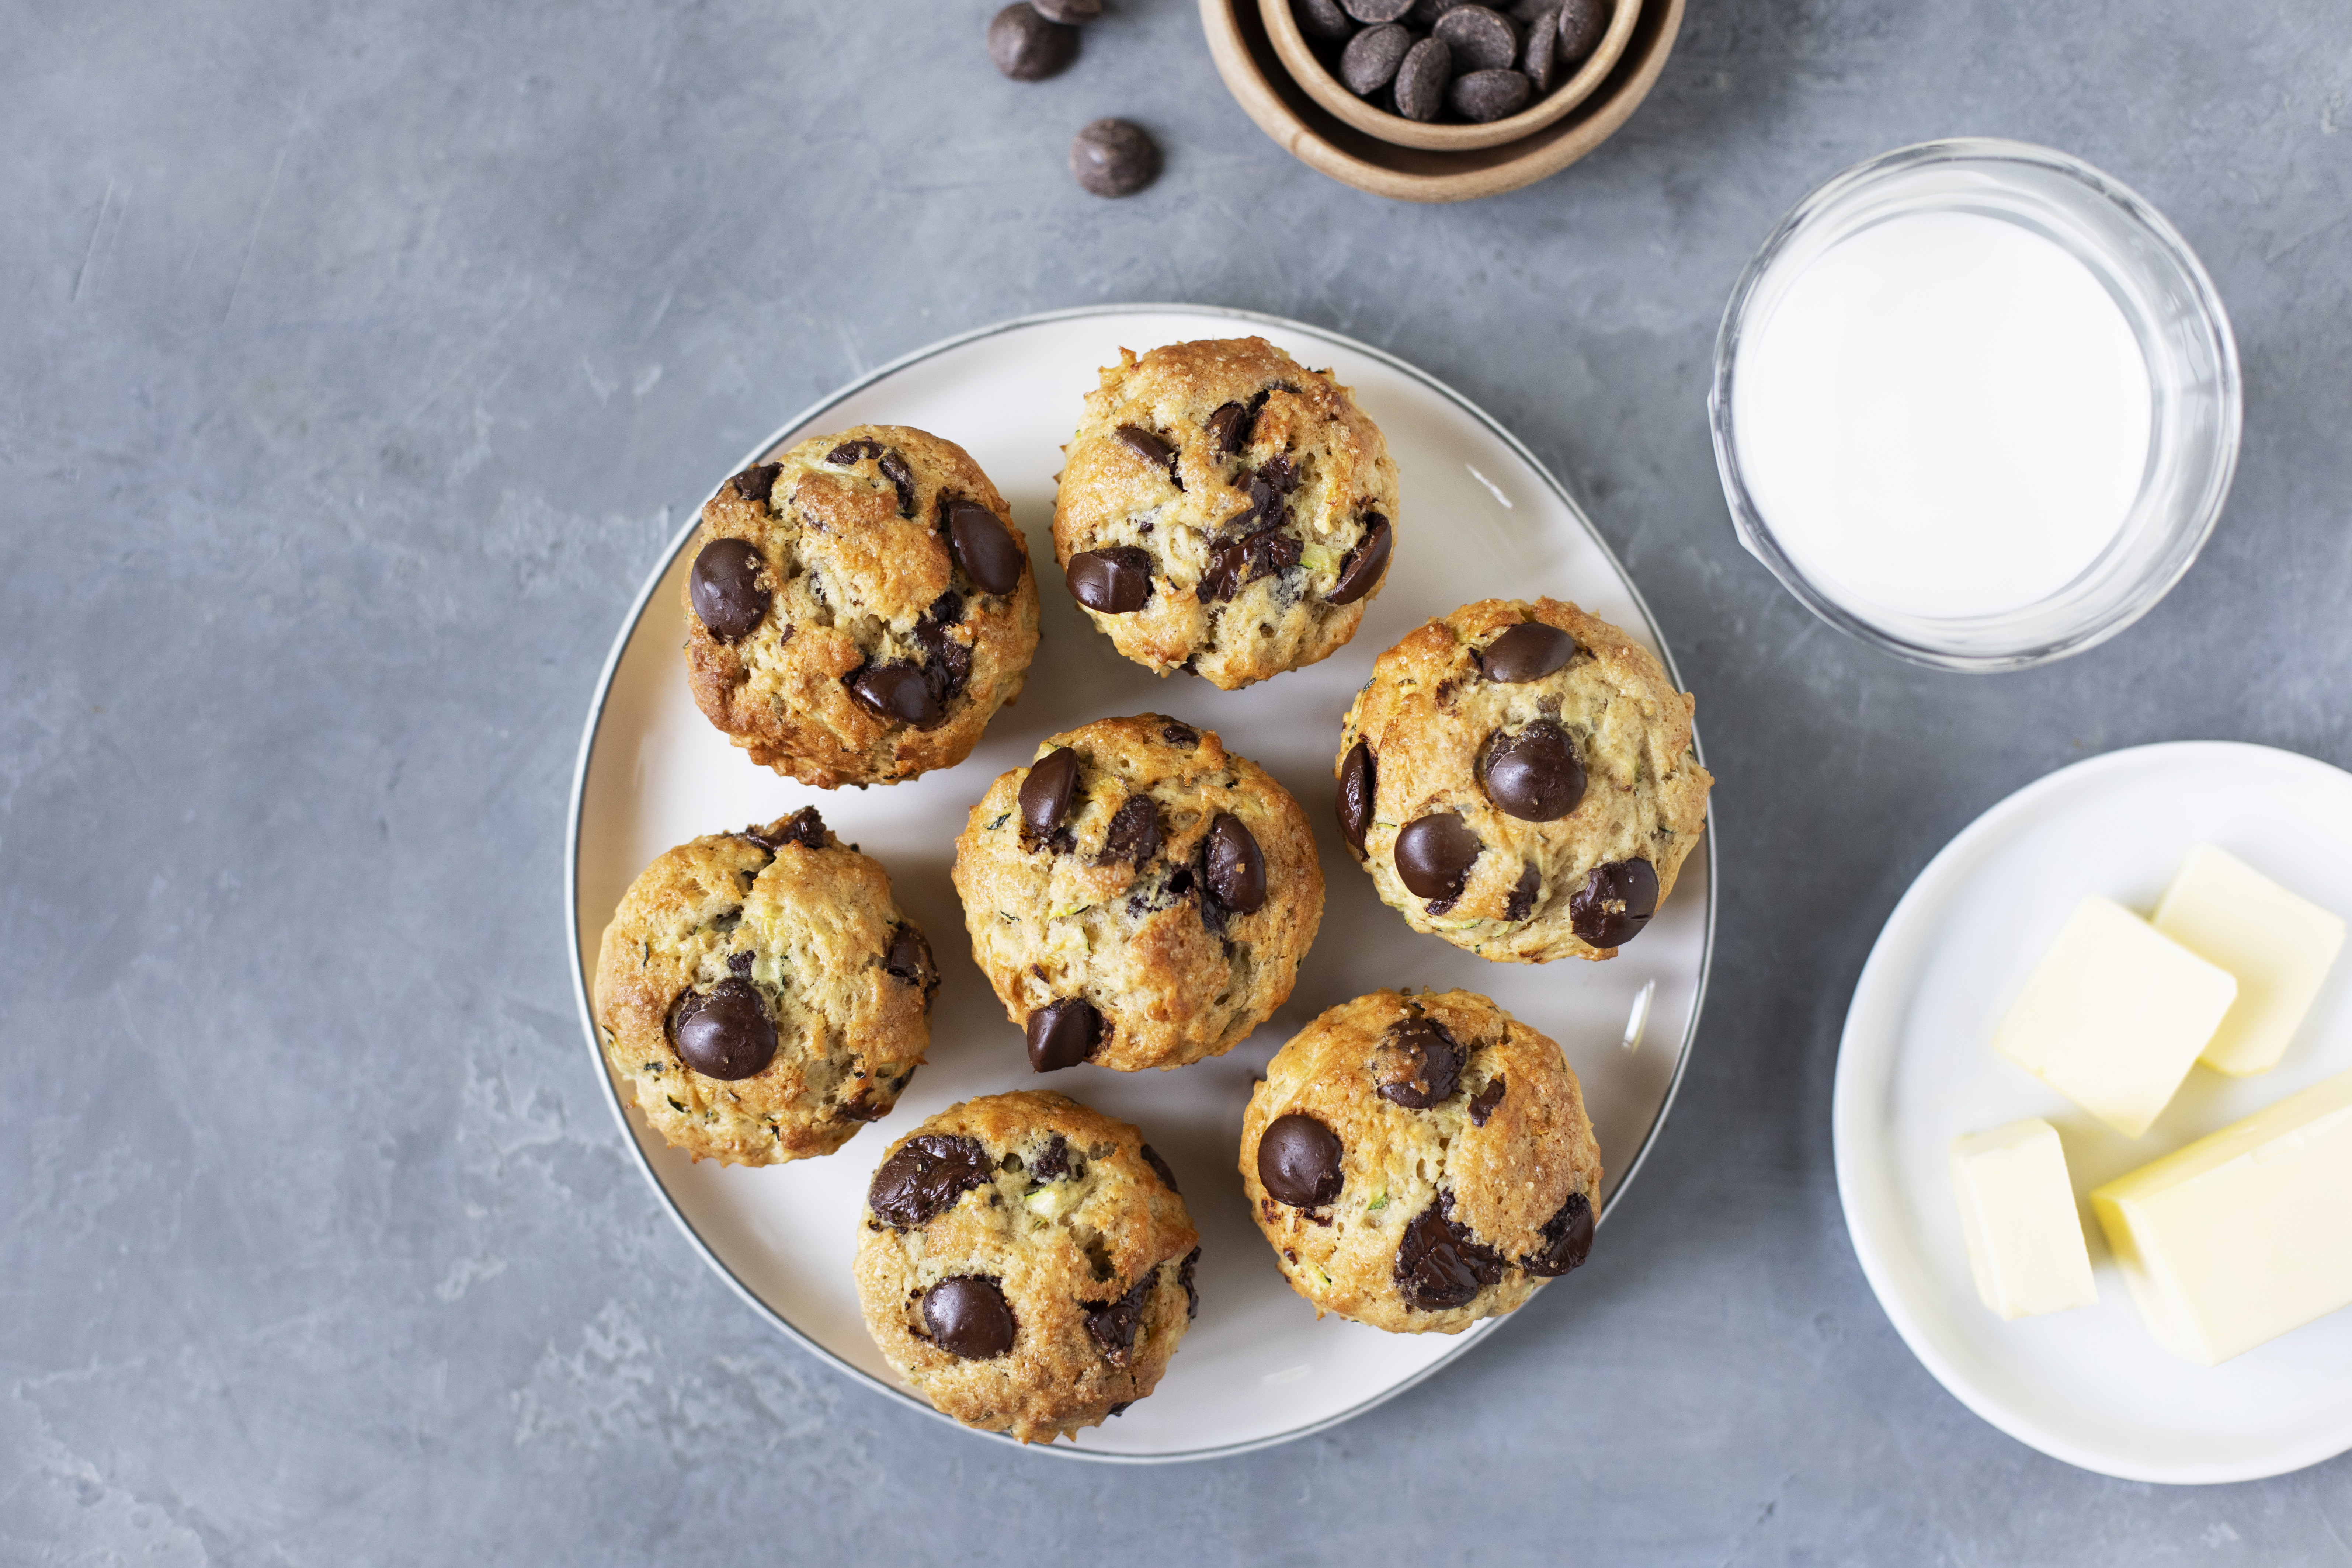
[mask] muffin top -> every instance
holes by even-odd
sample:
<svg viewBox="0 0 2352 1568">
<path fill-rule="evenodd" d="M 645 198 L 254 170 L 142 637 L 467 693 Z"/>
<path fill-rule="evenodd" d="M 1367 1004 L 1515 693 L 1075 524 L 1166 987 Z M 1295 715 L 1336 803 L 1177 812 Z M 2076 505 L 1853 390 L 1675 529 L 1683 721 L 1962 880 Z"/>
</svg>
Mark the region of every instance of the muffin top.
<svg viewBox="0 0 2352 1568">
<path fill-rule="evenodd" d="M 1002 497 L 971 457 L 953 443 L 908 426 L 862 426 L 803 443 L 729 479 L 707 503 L 685 592 L 690 685 L 704 714 L 755 761 L 817 787 L 895 782 L 961 761 L 998 708 L 1018 696 L 1038 638 L 1038 605 L 1026 543 Z"/>
<path fill-rule="evenodd" d="M 867 1330 L 892 1366 L 940 1410 L 968 1426 L 1005 1432 L 1026 1443 L 1075 1435 L 1151 1393 L 1196 1308 L 1192 1280 L 1199 1239 L 1166 1165 L 1136 1130 L 1055 1092 L 1024 1091 L 973 1100 L 944 1110 L 891 1146 L 870 1184 L 855 1267 Z"/>
<path fill-rule="evenodd" d="M 1481 600 L 1423 626 L 1381 655 L 1346 718 L 1336 768 L 1341 835 L 1387 901 L 1415 927 L 1491 960 L 1538 963 L 1567 956 L 1606 960 L 1643 929 L 1701 837 L 1712 780 L 1693 749 L 1693 697 L 1677 691 L 1656 658 L 1621 630 L 1568 602 Z"/>
<path fill-rule="evenodd" d="M 1557 1045 L 1477 994 L 1459 991 L 1414 996 L 1385 989 L 1328 1009 L 1281 1048 L 1251 1094 L 1238 1162 L 1254 1215 L 1293 1289 L 1318 1307 L 1391 1332 L 1456 1332 L 1475 1321 L 1515 1310 L 1546 1279 L 1584 1261 L 1596 1221 L 1602 1167 L 1577 1080 Z"/>
<path fill-rule="evenodd" d="M 866 1123 L 887 1115 L 926 1053 L 929 1009 L 940 977 L 924 933 L 895 906 L 885 869 L 827 831 L 814 807 L 757 827 L 700 837 L 658 856 L 633 883 L 604 933 L 594 984 L 600 1038 L 610 1070 L 633 1087 L 639 1110 L 671 1145 L 728 1163 L 769 1164 L 835 1152 Z"/>
<path fill-rule="evenodd" d="M 1184 668 L 1229 690 L 1324 658 L 1350 639 L 1389 568 L 1398 515 L 1397 473 L 1379 430 L 1328 372 L 1307 371 L 1263 338 L 1179 343 L 1138 355 L 1122 348 L 1118 364 L 1105 368 L 1066 455 L 1053 523 L 1055 552 L 1075 598 L 1124 656 L 1162 675 Z"/>
<path fill-rule="evenodd" d="M 1310 828 L 1297 803 L 1256 763 L 1226 752 L 1217 735 L 1160 714 L 1103 720 L 1045 741 L 1031 765 L 1002 774 L 971 813 L 953 865 L 975 956 L 1013 1022 L 1024 1026 L 1033 1067 L 1045 1072 L 1087 1060 L 1119 1070 L 1177 1067 L 1232 1049 L 1287 998 L 1320 921 L 1324 889 Z"/>
</svg>

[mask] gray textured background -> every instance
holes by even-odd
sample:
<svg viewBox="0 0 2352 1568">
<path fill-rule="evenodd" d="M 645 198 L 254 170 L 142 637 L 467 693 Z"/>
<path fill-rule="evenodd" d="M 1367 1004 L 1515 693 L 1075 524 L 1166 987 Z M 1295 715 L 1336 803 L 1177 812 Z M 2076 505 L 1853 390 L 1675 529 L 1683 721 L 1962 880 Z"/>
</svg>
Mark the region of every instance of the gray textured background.
<svg viewBox="0 0 2352 1568">
<path fill-rule="evenodd" d="M 1226 99 L 1184 0 L 1118 0 L 1068 75 L 1024 89 L 987 68 L 980 5 L 8 2 L 0 17 L 0 1560 L 54 1563 L 894 1561 L 1822 1563 L 2352 1563 L 2352 1459 L 2266 1484 L 2179 1491 L 2101 1480 L 2038 1456 L 1969 1415 L 1905 1352 L 1861 1279 L 1833 1197 L 1827 1115 L 1837 1026 L 1869 941 L 1906 883 L 1949 834 L 2011 789 L 2084 753 L 2168 737 L 2242 737 L 2349 763 L 2352 9 L 2338 0 L 2012 5 L 2007 0 L 1700 0 L 1651 103 L 1588 162 L 1534 189 L 1461 208 L 1400 208 L 1328 183 L 1280 154 Z M 1334 1434 L 1229 1463 L 1121 1471 L 999 1451 L 872 1398 L 766 1330 L 688 1249 L 625 1154 L 577 1036 L 560 924 L 562 816 L 581 721 L 601 658 L 656 547 L 724 466 L 787 414 L 873 364 L 953 331 L 1026 310 L 1123 299 L 1210 300 L 1327 323 L 1416 361 L 1497 414 L 1580 493 L 1645 590 L 1700 697 L 1725 845 L 1721 956 L 1694 1068 L 1664 1139 L 1591 1265 L 1444 1375 Z M 1857 157 L 1953 132 L 2017 135 L 2085 155 L 2154 199 L 2199 248 L 2233 311 L 2245 363 L 2247 442 L 2231 506 L 2201 563 L 2156 614 L 2103 649 L 2038 673 L 1981 679 L 1914 672 L 1820 627 L 1734 545 L 1706 442 L 1704 384 L 1718 309 L 1748 251 L 1795 197 Z M 1061 167 L 1071 130 L 1105 112 L 1132 114 L 1167 146 L 1160 184 L 1116 205 L 1078 194 Z"/>
</svg>

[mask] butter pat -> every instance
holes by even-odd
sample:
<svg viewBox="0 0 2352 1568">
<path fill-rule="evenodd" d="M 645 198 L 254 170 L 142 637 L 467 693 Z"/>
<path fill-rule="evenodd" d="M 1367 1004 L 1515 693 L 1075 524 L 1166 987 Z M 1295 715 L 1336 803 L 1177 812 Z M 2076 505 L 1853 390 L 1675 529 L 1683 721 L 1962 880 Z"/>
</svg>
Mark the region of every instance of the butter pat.
<svg viewBox="0 0 2352 1568">
<path fill-rule="evenodd" d="M 2168 1349 L 2192 1361 L 2214 1365 L 2352 1302 L 2352 1072 L 2297 1094 L 2092 1193 L 2095 1212 L 2152 1333 Z"/>
<path fill-rule="evenodd" d="M 2048 1121 L 2029 1120 L 1955 1140 L 1949 1155 L 1976 1288 L 1987 1307 L 2005 1320 L 2095 1304 L 2097 1294 L 2059 1137 Z"/>
<path fill-rule="evenodd" d="M 2229 973 L 2188 951 L 2113 901 L 2095 896 L 2082 900 L 1995 1032 L 1995 1047 L 2127 1137 L 2143 1134 L 2171 1098 L 2237 995 L 2237 983 Z"/>
<path fill-rule="evenodd" d="M 2152 922 L 2156 930 L 2231 973 L 2239 983 L 2238 996 L 2200 1058 L 2210 1068 L 2237 1076 L 2265 1072 L 2276 1065 L 2306 1014 L 2346 940 L 2346 921 L 2279 886 L 2220 848 L 2201 845 L 2190 852 L 2158 906 Z"/>
</svg>

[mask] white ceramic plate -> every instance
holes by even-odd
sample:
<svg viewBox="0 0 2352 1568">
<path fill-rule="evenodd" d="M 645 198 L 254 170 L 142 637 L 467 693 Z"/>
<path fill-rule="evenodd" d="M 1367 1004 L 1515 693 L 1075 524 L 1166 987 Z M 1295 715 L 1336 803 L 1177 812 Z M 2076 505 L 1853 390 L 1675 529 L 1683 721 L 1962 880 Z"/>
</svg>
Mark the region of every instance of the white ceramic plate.
<svg viewBox="0 0 2352 1568">
<path fill-rule="evenodd" d="M 1925 869 L 1891 915 L 1864 970 L 1847 1018 L 1835 1079 L 1833 1125 L 1840 1197 L 1864 1273 L 1906 1342 L 1954 1395 L 2000 1429 L 2063 1461 L 2123 1479 L 2180 1483 L 2242 1481 L 2293 1471 L 2352 1448 L 2352 1311 L 2339 1312 L 2212 1369 L 2175 1358 L 2148 1335 L 2085 1202 L 2081 1210 L 2101 1294 L 2096 1307 L 2004 1322 L 1982 1307 L 1972 1283 L 1946 1159 L 1953 1137 L 2032 1116 L 2057 1126 L 2078 1194 L 2352 1065 L 2352 987 L 2340 963 L 2281 1065 L 2268 1074 L 2234 1079 L 2197 1066 L 2174 1101 L 2143 1138 L 2125 1139 L 1990 1048 L 1992 1030 L 2076 902 L 2094 891 L 2147 913 L 2191 846 L 2210 841 L 2315 903 L 2352 914 L 2352 774 L 2295 753 L 2231 742 L 2179 742 L 2112 752 L 2063 769 L 2010 796 L 1961 832 Z"/>
<path fill-rule="evenodd" d="M 578 977 L 592 973 L 600 932 L 630 881 L 656 853 L 696 836 L 763 821 L 808 803 L 889 869 L 898 900 L 929 933 L 944 969 L 927 1064 L 889 1116 L 831 1157 L 760 1171 L 695 1163 L 662 1144 L 614 1089 L 614 1105 L 658 1190 L 714 1266 L 793 1338 L 889 1394 L 913 1402 L 863 1330 L 850 1266 L 864 1190 L 884 1147 L 924 1118 L 964 1098 L 1045 1082 L 1144 1129 L 1175 1170 L 1203 1241 L 1200 1313 L 1156 1394 L 1078 1440 L 1078 1454 L 1131 1459 L 1206 1457 L 1284 1440 L 1346 1418 L 1416 1381 L 1481 1334 L 1393 1336 L 1315 1314 L 1283 1281 L 1247 1215 L 1234 1162 L 1249 1085 L 1281 1042 L 1323 1008 L 1385 984 L 1480 990 L 1560 1042 L 1582 1082 L 1607 1170 L 1603 1218 L 1666 1112 L 1698 1015 L 1709 956 L 1714 883 L 1704 847 L 1644 933 L 1608 964 L 1493 965 L 1408 930 L 1339 845 L 1329 805 L 1339 720 L 1375 655 L 1421 622 L 1482 596 L 1572 598 L 1664 652 L 1635 590 L 1569 496 L 1504 430 L 1440 384 L 1376 350 L 1292 321 L 1184 306 L 1066 312 L 996 326 L 919 352 L 831 398 L 789 425 L 759 452 L 862 421 L 914 424 L 965 445 L 1007 497 L 1039 567 L 1044 637 L 1024 693 L 961 766 L 887 788 L 818 793 L 752 765 L 704 721 L 686 688 L 680 595 L 690 524 L 655 569 L 613 652 L 592 710 L 575 789 L 568 912 Z M 1213 729 L 1298 796 L 1317 827 L 1328 894 L 1322 929 L 1288 1006 L 1229 1056 L 1173 1072 L 1124 1075 L 1085 1065 L 1040 1080 L 974 964 L 949 876 L 954 837 L 990 780 L 1029 759 L 1041 738 L 1098 717 L 1154 710 Z M 1186 676 L 1162 680 L 1118 657 L 1072 605 L 1053 561 L 1049 523 L 1060 453 L 1101 366 L 1126 346 L 1262 333 L 1312 366 L 1333 368 L 1384 431 L 1403 478 L 1396 559 L 1353 644 L 1322 664 L 1231 694 Z M 1621 1045 L 1636 998 L 1655 984 L 1639 1048 Z"/>
</svg>

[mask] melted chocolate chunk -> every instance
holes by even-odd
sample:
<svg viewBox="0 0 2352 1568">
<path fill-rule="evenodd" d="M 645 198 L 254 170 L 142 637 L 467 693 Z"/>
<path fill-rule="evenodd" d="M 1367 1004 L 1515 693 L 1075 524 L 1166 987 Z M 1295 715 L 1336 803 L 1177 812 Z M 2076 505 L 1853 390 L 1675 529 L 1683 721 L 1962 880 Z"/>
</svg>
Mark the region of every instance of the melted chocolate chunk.
<svg viewBox="0 0 2352 1568">
<path fill-rule="evenodd" d="M 1162 1157 L 1147 1142 L 1141 1146 L 1140 1152 L 1143 1158 L 1171 1193 L 1181 1193 L 1171 1170 Z"/>
<path fill-rule="evenodd" d="M 1343 1145 L 1335 1132 L 1320 1120 L 1303 1112 L 1289 1112 L 1273 1121 L 1260 1138 L 1255 1165 L 1261 1184 L 1274 1199 L 1291 1207 L 1306 1209 L 1326 1205 L 1338 1198 L 1344 1188 Z"/>
<path fill-rule="evenodd" d="M 1120 425 L 1115 433 L 1119 442 L 1149 466 L 1163 470 L 1173 480 L 1177 480 L 1177 452 L 1155 434 L 1134 425 Z"/>
<path fill-rule="evenodd" d="M 747 951 L 730 953 L 726 963 L 730 974 L 739 978 L 750 978 L 756 955 Z"/>
<path fill-rule="evenodd" d="M 946 710 L 921 668 L 908 663 L 894 661 L 866 665 L 844 680 L 855 702 L 886 721 L 903 721 L 920 731 L 934 728 L 947 719 Z"/>
<path fill-rule="evenodd" d="M 1073 595 L 1082 605 L 1102 614 L 1129 614 L 1143 607 L 1152 589 L 1151 560 L 1145 551 L 1134 546 L 1114 546 L 1073 555 L 1065 576 Z"/>
<path fill-rule="evenodd" d="M 748 980 L 730 975 L 705 993 L 686 992 L 672 1005 L 669 1021 L 674 1046 L 684 1065 L 702 1076 L 723 1080 L 740 1080 L 756 1075 L 772 1062 L 778 1046 L 776 1031 L 763 996 Z"/>
<path fill-rule="evenodd" d="M 1246 826 L 1230 813 L 1218 813 L 1205 839 L 1202 878 L 1214 899 L 1228 910 L 1244 915 L 1262 909 L 1266 898 L 1265 867 L 1262 851 Z"/>
<path fill-rule="evenodd" d="M 1576 935 L 1595 948 L 1616 948 L 1641 932 L 1654 913 L 1658 898 L 1658 880 L 1650 862 L 1637 858 L 1607 863 L 1590 872 L 1585 884 L 1570 900 L 1570 924 Z"/>
<path fill-rule="evenodd" d="M 1158 1280 L 1158 1266 L 1146 1271 L 1137 1285 L 1118 1300 L 1104 1303 L 1080 1303 L 1087 1308 L 1085 1321 L 1088 1335 L 1106 1361 L 1115 1367 L 1126 1367 L 1131 1355 L 1136 1331 Z"/>
<path fill-rule="evenodd" d="M 923 620 L 940 626 L 952 626 L 961 622 L 965 608 L 963 596 L 953 588 L 944 591 L 924 612 Z"/>
<path fill-rule="evenodd" d="M 865 459 L 878 459 L 885 450 L 878 442 L 869 439 L 860 438 L 843 442 L 827 453 L 824 461 L 830 466 L 849 466 Z"/>
<path fill-rule="evenodd" d="M 1083 999 L 1056 1000 L 1031 1012 L 1024 1028 L 1033 1071 L 1041 1074 L 1063 1069 L 1089 1059 L 1104 1037 L 1103 1020 L 1095 1007 Z"/>
<path fill-rule="evenodd" d="M 1230 601 L 1249 583 L 1289 570 L 1297 564 L 1302 551 L 1298 541 L 1276 527 L 1246 534 L 1216 547 L 1200 582 L 1198 595 L 1204 602 Z"/>
<path fill-rule="evenodd" d="M 1468 1229 L 1451 1219 L 1452 1194 L 1441 1192 L 1436 1201 L 1407 1226 L 1397 1257 L 1393 1274 L 1403 1300 L 1412 1309 L 1432 1311 L 1454 1309 L 1468 1303 L 1484 1289 L 1502 1279 L 1507 1264 L 1496 1252 L 1474 1241 Z"/>
<path fill-rule="evenodd" d="M 1038 1183 L 1054 1183 L 1070 1175 L 1069 1148 L 1066 1140 L 1062 1134 L 1054 1133 L 1034 1155 L 1029 1164 L 1029 1174 Z"/>
<path fill-rule="evenodd" d="M 1202 1248 L 1196 1246 L 1181 1262 L 1178 1280 L 1186 1292 L 1188 1303 L 1188 1320 L 1198 1317 L 1199 1296 L 1194 1279 L 1196 1266 L 1202 1255 Z"/>
<path fill-rule="evenodd" d="M 920 668 L 925 685 L 942 710 L 949 700 L 964 689 L 968 681 L 971 659 L 971 648 L 950 636 L 945 626 L 928 619 L 918 622 L 913 631 L 914 641 L 925 650 L 925 659 Z"/>
<path fill-rule="evenodd" d="M 1376 783 L 1375 760 L 1366 742 L 1360 740 L 1349 750 L 1340 764 L 1335 807 L 1343 839 L 1360 861 L 1365 858 L 1365 837 L 1372 822 Z"/>
<path fill-rule="evenodd" d="M 900 924 L 893 933 L 885 962 L 886 972 L 897 979 L 923 992 L 927 1003 L 940 983 L 940 973 L 937 967 L 932 951 L 924 933 L 911 924 Z"/>
<path fill-rule="evenodd" d="M 1398 875 L 1409 891 L 1423 900 L 1451 901 L 1460 896 L 1468 873 L 1481 852 L 1480 841 L 1457 814 L 1444 813 L 1423 816 L 1407 825 L 1396 837 L 1392 857 Z"/>
<path fill-rule="evenodd" d="M 1162 837 L 1155 804 L 1149 796 L 1136 795 L 1124 802 L 1113 816 L 1107 832 L 1102 859 L 1107 862 L 1125 861 L 1140 866 L 1152 858 L 1161 847 Z"/>
<path fill-rule="evenodd" d="M 879 1120 L 887 1113 L 888 1107 L 880 1102 L 874 1086 L 868 1085 L 860 1088 L 853 1097 L 840 1107 L 840 1114 L 844 1119 L 867 1123 Z"/>
<path fill-rule="evenodd" d="M 755 465 L 732 477 L 729 483 L 741 499 L 767 505 L 771 502 L 773 488 L 782 471 L 781 464 L 768 463 Z"/>
<path fill-rule="evenodd" d="M 1058 747 L 1033 763 L 1018 792 L 1024 845 L 1032 848 L 1063 826 L 1069 811 L 1078 774 L 1079 757 L 1072 747 Z"/>
<path fill-rule="evenodd" d="M 1451 1098 L 1458 1088 L 1460 1073 L 1467 1053 L 1441 1024 L 1425 1016 L 1404 1019 L 1390 1026 L 1381 1056 L 1379 1096 L 1406 1109 L 1426 1110 Z"/>
<path fill-rule="evenodd" d="M 1559 723 L 1541 719 L 1515 733 L 1498 731 L 1489 739 L 1480 763 L 1481 783 L 1488 797 L 1502 812 L 1522 820 L 1545 822 L 1556 820 L 1571 813 L 1585 795 L 1587 777 L 1575 741 Z"/>
<path fill-rule="evenodd" d="M 1239 455 L 1249 445 L 1255 412 L 1239 402 L 1228 402 L 1213 412 L 1207 422 L 1216 457 L 1227 458 Z"/>
<path fill-rule="evenodd" d="M 797 844 L 806 848 L 822 849 L 826 847 L 826 830 L 817 807 L 807 806 L 777 822 L 747 827 L 739 836 L 773 854 L 788 844 Z"/>
<path fill-rule="evenodd" d="M 1163 741 L 1171 745 L 1196 750 L 1200 742 L 1200 736 L 1193 729 L 1178 721 L 1170 720 L 1163 722 L 1160 733 Z"/>
<path fill-rule="evenodd" d="M 698 554 L 689 574 L 689 598 L 696 615 L 712 637 L 730 644 L 751 632 L 767 615 L 772 600 L 771 592 L 758 582 L 762 562 L 755 547 L 741 539 L 725 538 L 709 542 Z"/>
<path fill-rule="evenodd" d="M 1007 526 L 989 510 L 971 501 L 958 500 L 948 509 L 948 528 L 951 551 L 958 563 L 983 592 L 995 595 L 1010 594 L 1017 587 L 1027 561 Z"/>
<path fill-rule="evenodd" d="M 1391 524 L 1381 514 L 1370 513 L 1367 515 L 1367 531 L 1346 560 L 1326 602 L 1336 605 L 1348 605 L 1363 597 L 1379 585 L 1384 575 L 1391 551 L 1393 535 Z"/>
<path fill-rule="evenodd" d="M 877 462 L 877 470 L 891 482 L 897 493 L 900 516 L 909 518 L 916 516 L 917 487 L 911 471 L 902 457 L 895 451 L 885 451 Z"/>
<path fill-rule="evenodd" d="M 1507 1091 L 1506 1079 L 1499 1075 L 1488 1082 L 1470 1101 L 1468 1111 L 1474 1126 L 1483 1127 L 1505 1098 Z"/>
<path fill-rule="evenodd" d="M 1522 1262 L 1521 1267 L 1529 1274 L 1549 1278 L 1562 1275 L 1583 1264 L 1589 1256 L 1594 1234 L 1595 1220 L 1588 1197 L 1582 1193 L 1571 1194 L 1559 1212 L 1540 1228 L 1546 1245 L 1540 1252 Z"/>
<path fill-rule="evenodd" d="M 1486 678 L 1500 683 L 1522 683 L 1544 678 L 1567 666 L 1578 648 L 1570 634 L 1541 622 L 1524 622 L 1507 628 L 1492 640 L 1478 657 Z"/>
<path fill-rule="evenodd" d="M 1505 913 L 1505 921 L 1515 923 L 1525 921 L 1529 917 L 1541 887 L 1540 868 L 1532 860 L 1523 863 L 1523 871 L 1508 898 Z"/>
<path fill-rule="evenodd" d="M 925 1292 L 920 1308 L 925 1325 L 937 1347 L 965 1360 L 988 1360 L 1009 1352 L 1016 1336 L 1014 1320 L 998 1280 L 990 1277 L 959 1276 L 943 1279 Z"/>
<path fill-rule="evenodd" d="M 869 1187 L 868 1206 L 876 1216 L 894 1228 L 903 1230 L 920 1226 L 952 1207 L 963 1193 L 990 1183 L 994 1171 L 983 1145 L 968 1137 L 932 1133 L 913 1137 L 888 1158 L 877 1172 Z"/>
</svg>

